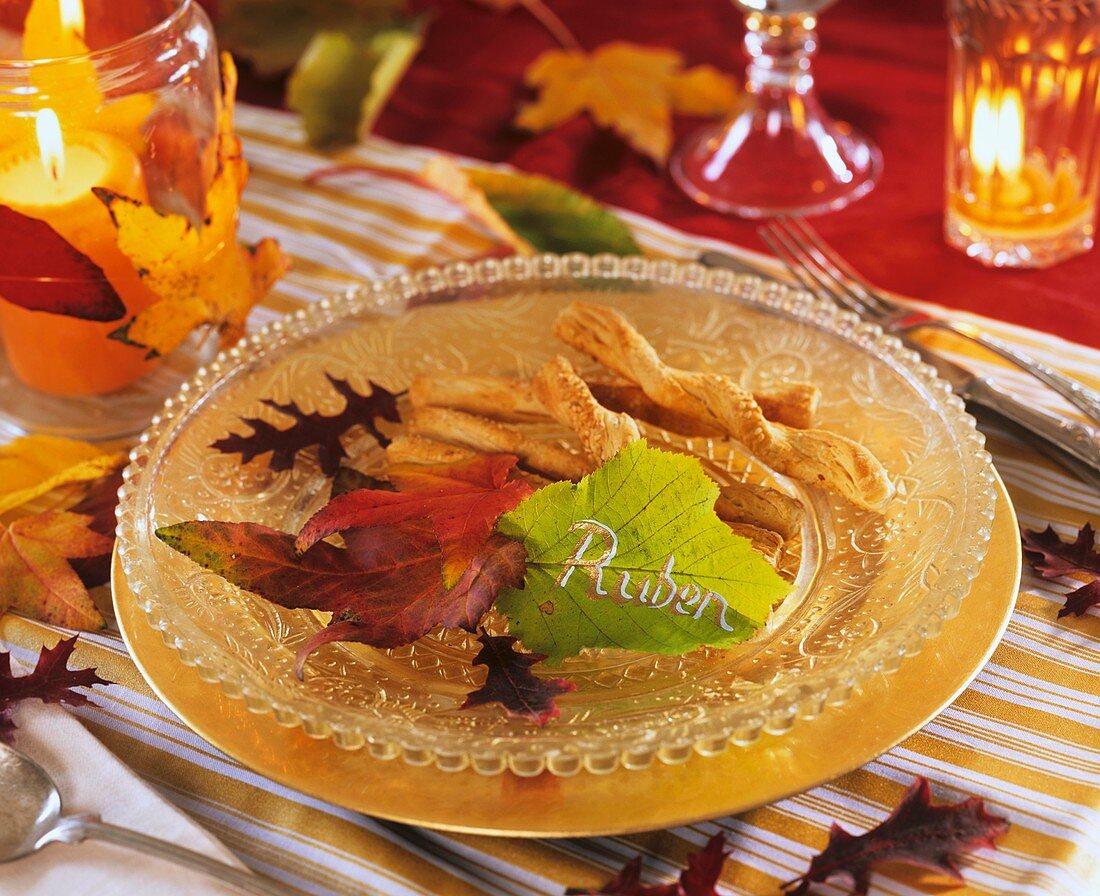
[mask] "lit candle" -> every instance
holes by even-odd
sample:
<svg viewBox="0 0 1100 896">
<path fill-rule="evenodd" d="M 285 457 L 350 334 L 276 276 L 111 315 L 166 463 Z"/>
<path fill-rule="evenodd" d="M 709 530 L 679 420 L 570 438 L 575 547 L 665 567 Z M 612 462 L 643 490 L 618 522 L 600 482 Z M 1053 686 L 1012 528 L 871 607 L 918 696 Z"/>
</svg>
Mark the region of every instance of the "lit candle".
<svg viewBox="0 0 1100 896">
<path fill-rule="evenodd" d="M 0 152 L 0 203 L 43 221 L 100 267 L 126 306 L 128 316 L 145 308 L 155 299 L 117 245 L 116 229 L 104 205 L 92 194 L 92 187 L 103 187 L 141 201 L 147 200 L 139 159 L 125 143 L 107 134 L 87 130 L 64 136 L 56 113 L 44 108 L 36 116 L 36 136 Z M 9 364 L 23 381 L 43 391 L 61 395 L 97 394 L 116 390 L 146 373 L 150 366 L 141 350 L 107 337 L 124 322 L 97 323 L 59 315 L 30 311 L 0 300 L 0 323 Z"/>
</svg>

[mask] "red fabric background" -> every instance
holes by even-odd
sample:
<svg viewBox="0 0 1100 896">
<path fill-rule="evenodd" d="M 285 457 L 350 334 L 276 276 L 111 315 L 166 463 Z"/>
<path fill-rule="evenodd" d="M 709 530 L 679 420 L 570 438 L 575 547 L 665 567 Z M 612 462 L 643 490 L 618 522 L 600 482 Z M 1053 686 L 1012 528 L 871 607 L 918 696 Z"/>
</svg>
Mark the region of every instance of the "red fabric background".
<svg viewBox="0 0 1100 896">
<path fill-rule="evenodd" d="M 824 236 L 873 282 L 892 290 L 1045 330 L 1085 343 L 1100 345 L 1100 249 L 1041 272 L 987 270 L 944 244 L 942 230 L 947 38 L 942 4 L 933 0 L 843 0 L 822 15 L 817 73 L 822 98 L 833 113 L 858 125 L 878 141 L 885 156 L 885 174 L 873 192 L 853 206 L 815 221 Z M 378 134 L 404 142 L 433 146 L 484 159 L 506 162 L 567 181 L 601 200 L 644 213 L 682 229 L 763 250 L 753 223 L 705 211 L 681 195 L 666 173 L 581 117 L 539 137 L 520 132 L 509 125 L 517 106 L 528 95 L 521 81 L 524 68 L 540 52 L 556 44 L 524 10 L 498 14 L 465 0 L 431 2 L 435 13 L 423 48 L 392 97 L 375 129 Z M 552 5 L 586 48 L 617 38 L 671 46 L 683 51 L 689 63 L 711 63 L 740 74 L 743 69 L 741 16 L 728 0 L 553 0 Z M 677 125 L 681 136 L 698 123 L 686 120 Z"/>
</svg>

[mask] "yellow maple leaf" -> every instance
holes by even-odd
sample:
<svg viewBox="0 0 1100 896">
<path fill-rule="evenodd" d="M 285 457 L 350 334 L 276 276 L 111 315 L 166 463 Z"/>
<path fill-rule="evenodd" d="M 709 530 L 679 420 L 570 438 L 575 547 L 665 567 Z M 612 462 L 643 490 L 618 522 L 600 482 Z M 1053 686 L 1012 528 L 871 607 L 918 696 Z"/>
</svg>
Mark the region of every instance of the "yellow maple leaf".
<svg viewBox="0 0 1100 896">
<path fill-rule="evenodd" d="M 24 436 L 0 447 L 0 515 L 25 504 L 65 484 L 93 480 L 105 475 L 124 461 L 126 455 L 116 452 L 107 452 L 96 446 L 81 441 L 49 436 Z"/>
<path fill-rule="evenodd" d="M 184 215 L 161 212 L 141 202 L 101 188 L 95 192 L 107 207 L 118 230 L 118 245 L 159 300 L 135 316 L 125 327 L 122 334 L 126 340 L 147 347 L 153 354 L 164 354 L 179 346 L 195 328 L 209 323 L 218 329 L 226 343 L 239 338 L 250 310 L 288 269 L 289 261 L 273 239 L 265 239 L 253 247 L 240 244 L 237 239 L 239 201 L 248 177 L 248 166 L 241 153 L 241 145 L 231 126 L 237 75 L 230 56 L 222 54 L 223 94 L 212 160 L 215 173 L 205 198 L 205 214 L 198 227 Z"/>
<path fill-rule="evenodd" d="M 685 69 L 682 55 L 674 50 L 642 46 L 620 40 L 600 46 L 590 54 L 576 50 L 549 50 L 537 57 L 525 72 L 525 82 L 539 90 L 539 99 L 520 108 L 515 121 L 519 127 L 540 133 L 587 111 L 599 126 L 611 129 L 639 151 L 662 164 L 667 158 L 672 141 L 671 116 L 674 112 L 695 115 L 715 115 L 732 111 L 739 95 L 732 79 L 708 65 Z"/>
</svg>

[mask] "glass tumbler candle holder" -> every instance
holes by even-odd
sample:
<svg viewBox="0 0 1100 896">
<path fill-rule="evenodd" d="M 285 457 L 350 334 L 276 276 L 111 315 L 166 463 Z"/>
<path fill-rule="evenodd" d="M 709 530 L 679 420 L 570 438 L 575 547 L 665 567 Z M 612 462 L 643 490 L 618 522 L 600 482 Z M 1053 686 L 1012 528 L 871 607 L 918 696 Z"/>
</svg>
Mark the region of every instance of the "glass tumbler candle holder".
<svg viewBox="0 0 1100 896">
<path fill-rule="evenodd" d="M 162 0 L 120 5 L 109 0 L 34 0 L 0 21 L 0 213 L 10 241 L 0 254 L 0 433 L 26 431 L 86 438 L 115 438 L 141 430 L 163 402 L 213 351 L 215 341 L 196 336 L 163 359 L 125 339 L 127 322 L 156 300 L 133 261 L 120 249 L 117 229 L 103 190 L 161 212 L 182 215 L 197 226 L 204 215 L 206 189 L 214 176 L 220 93 L 218 57 L 210 22 L 194 0 Z"/>
<path fill-rule="evenodd" d="M 1100 90 L 1100 4 L 1095 0 L 949 0 L 948 16 L 951 39 L 945 230 L 946 241 L 988 266 L 1025 268 L 1044 267 L 1091 249 L 1094 239 L 1100 144 L 1098 94 Z"/>
</svg>

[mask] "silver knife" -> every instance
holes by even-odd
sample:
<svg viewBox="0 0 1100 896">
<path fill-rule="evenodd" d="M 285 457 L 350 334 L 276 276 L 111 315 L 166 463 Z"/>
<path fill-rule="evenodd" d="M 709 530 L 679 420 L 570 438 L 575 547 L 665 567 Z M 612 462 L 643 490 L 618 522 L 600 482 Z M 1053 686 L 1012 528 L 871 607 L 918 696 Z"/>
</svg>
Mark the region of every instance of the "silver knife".
<svg viewBox="0 0 1100 896">
<path fill-rule="evenodd" d="M 901 333 L 897 334 L 908 347 L 918 352 L 972 409 L 979 408 L 995 415 L 1044 453 L 1083 481 L 1100 489 L 1100 431 L 1078 422 L 1028 406 L 1013 397 L 986 377 L 980 376 Z M 704 253 L 699 260 L 706 266 L 732 267 L 723 253 Z M 773 274 L 738 260 L 736 270 L 773 278 Z"/>
</svg>

